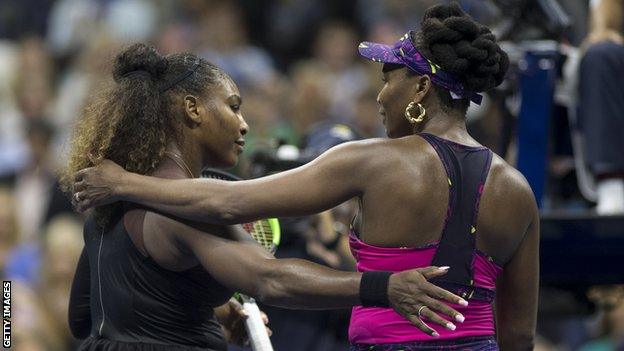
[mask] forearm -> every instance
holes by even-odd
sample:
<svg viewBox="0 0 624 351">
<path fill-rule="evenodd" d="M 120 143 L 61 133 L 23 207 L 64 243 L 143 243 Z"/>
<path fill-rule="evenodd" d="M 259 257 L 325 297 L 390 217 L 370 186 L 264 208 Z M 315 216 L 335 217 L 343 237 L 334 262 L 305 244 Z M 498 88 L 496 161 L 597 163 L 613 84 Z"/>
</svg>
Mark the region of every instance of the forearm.
<svg viewBox="0 0 624 351">
<path fill-rule="evenodd" d="M 348 308 L 360 304 L 359 289 L 361 277 L 361 273 L 337 271 L 324 266 L 300 259 L 279 259 L 274 261 L 261 277 L 258 282 L 257 298 L 265 304 L 287 308 L 320 309 Z"/>
<path fill-rule="evenodd" d="M 193 221 L 220 224 L 228 224 L 226 201 L 223 195 L 223 189 L 216 190 L 227 185 L 227 182 L 209 181 L 197 179 L 174 180 L 144 176 L 133 173 L 128 173 L 123 176 L 118 185 L 114 190 L 114 194 L 118 199 L 141 204 L 162 212 Z M 212 183 L 222 183 L 217 185 Z"/>
</svg>

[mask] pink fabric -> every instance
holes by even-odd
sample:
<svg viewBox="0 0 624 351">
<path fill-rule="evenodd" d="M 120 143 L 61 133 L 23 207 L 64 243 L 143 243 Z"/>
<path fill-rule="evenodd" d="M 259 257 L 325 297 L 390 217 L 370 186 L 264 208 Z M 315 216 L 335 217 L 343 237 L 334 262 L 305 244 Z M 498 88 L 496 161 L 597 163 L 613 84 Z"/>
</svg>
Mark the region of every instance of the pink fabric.
<svg viewBox="0 0 624 351">
<path fill-rule="evenodd" d="M 359 306 L 353 307 L 349 330 L 349 339 L 351 343 L 366 344 L 379 344 L 398 343 L 416 341 L 432 341 L 431 337 L 421 331 L 393 310 L 388 308 L 367 308 Z M 350 239 L 351 250 L 357 261 L 357 270 L 361 272 L 370 270 L 401 271 L 429 266 L 437 249 L 437 243 L 417 248 L 378 247 L 364 243 L 351 232 Z M 427 323 L 441 335 L 436 340 L 452 339 L 468 337 L 494 335 L 495 331 L 492 306 L 488 303 L 472 300 L 467 307 L 456 305 L 449 305 L 465 316 L 465 323 L 456 323 L 457 329 L 452 331 L 433 323 Z M 494 290 L 496 279 L 503 269 L 481 252 L 476 251 L 474 262 L 474 281 L 476 286 Z"/>
</svg>

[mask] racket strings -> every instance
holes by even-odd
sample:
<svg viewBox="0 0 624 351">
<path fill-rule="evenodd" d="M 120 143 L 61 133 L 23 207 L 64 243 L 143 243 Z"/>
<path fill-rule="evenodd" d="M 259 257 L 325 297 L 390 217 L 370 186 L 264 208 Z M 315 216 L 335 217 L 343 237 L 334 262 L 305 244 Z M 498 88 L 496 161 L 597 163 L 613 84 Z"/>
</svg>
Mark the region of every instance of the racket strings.
<svg viewBox="0 0 624 351">
<path fill-rule="evenodd" d="M 242 227 L 260 244 L 266 249 L 272 253 L 276 251 L 276 246 L 279 242 L 279 224 L 274 227 L 271 223 L 271 220 L 276 224 L 278 223 L 275 219 L 268 220 L 269 219 L 265 219 L 242 224 Z M 229 174 L 215 170 L 206 170 L 202 173 L 202 177 L 220 180 L 231 181 L 239 180 L 238 178 L 230 174 Z"/>
<path fill-rule="evenodd" d="M 261 220 L 249 223 L 242 224 L 243 228 L 260 244 L 267 249 L 271 251 L 274 249 L 273 236 L 273 232 L 272 228 L 270 224 L 267 220 Z"/>
</svg>

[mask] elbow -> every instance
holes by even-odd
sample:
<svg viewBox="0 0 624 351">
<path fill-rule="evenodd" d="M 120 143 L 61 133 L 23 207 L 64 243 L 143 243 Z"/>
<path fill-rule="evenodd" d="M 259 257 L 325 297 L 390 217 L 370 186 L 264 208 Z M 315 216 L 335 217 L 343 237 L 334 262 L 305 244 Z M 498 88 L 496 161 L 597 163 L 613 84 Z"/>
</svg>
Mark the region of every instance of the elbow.
<svg viewBox="0 0 624 351">
<path fill-rule="evenodd" d="M 216 214 L 217 216 L 216 221 L 218 221 L 218 224 L 225 225 L 231 225 L 238 224 L 241 222 L 237 219 L 239 218 L 234 211 L 231 211 L 226 208 L 222 208 L 218 210 L 217 210 Z"/>
<path fill-rule="evenodd" d="M 283 275 L 276 269 L 267 268 L 262 270 L 257 281 L 257 287 L 255 290 L 255 298 L 264 304 L 272 306 L 279 306 L 284 303 L 287 293 L 286 287 L 281 278 Z M 271 259 L 267 261 L 276 261 L 276 259 Z"/>
<path fill-rule="evenodd" d="M 207 199 L 201 206 L 202 210 L 201 212 L 208 215 L 213 223 L 224 225 L 231 225 L 241 223 L 239 214 L 238 214 L 236 202 L 231 199 L 227 199 L 227 197 L 214 197 Z"/>
</svg>

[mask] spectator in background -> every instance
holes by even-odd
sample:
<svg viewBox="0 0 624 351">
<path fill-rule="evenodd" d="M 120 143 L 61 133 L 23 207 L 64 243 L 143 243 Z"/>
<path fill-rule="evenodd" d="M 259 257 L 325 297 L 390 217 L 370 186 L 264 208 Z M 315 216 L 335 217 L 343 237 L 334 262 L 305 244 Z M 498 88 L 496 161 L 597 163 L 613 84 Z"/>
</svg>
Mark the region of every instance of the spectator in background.
<svg viewBox="0 0 624 351">
<path fill-rule="evenodd" d="M 241 10 L 231 2 L 222 2 L 215 5 L 200 24 L 201 33 L 200 38 L 203 42 L 198 50 L 201 56 L 220 67 L 238 83 L 244 93 L 246 85 L 265 85 L 270 86 L 275 78 L 275 73 L 272 60 L 268 53 L 262 48 L 254 46 L 249 43 L 247 30 Z"/>
<path fill-rule="evenodd" d="M 590 30 L 584 45 L 586 51 L 580 66 L 579 89 L 579 120 L 580 128 L 585 138 L 587 154 L 587 163 L 597 179 L 597 213 L 602 214 L 624 214 L 624 142 L 624 91 L 621 87 L 621 79 L 624 75 L 624 40 L 622 34 L 624 23 L 624 2 L 620 0 L 599 0 L 592 2 Z"/>
<path fill-rule="evenodd" d="M 55 179 L 52 169 L 49 148 L 54 132 L 52 125 L 46 119 L 32 119 L 27 121 L 26 133 L 30 152 L 30 157 L 25 167 L 14 175 L 14 188 L 15 196 L 18 200 L 17 207 L 18 224 L 21 229 L 20 242 L 33 242 L 39 238 L 41 229 L 44 224 L 47 211 L 52 196 Z"/>
<path fill-rule="evenodd" d="M 0 47 L 0 99 L 0 177 L 5 178 L 25 166 L 29 151 L 25 133 L 28 119 L 47 116 L 48 109 L 52 94 L 51 89 L 52 67 L 50 58 L 41 40 L 36 37 L 28 37 L 19 42 L 5 42 Z"/>
<path fill-rule="evenodd" d="M 191 25 L 177 22 L 164 26 L 164 27 L 159 34 L 157 40 L 157 46 L 159 50 L 165 54 L 169 54 L 177 52 L 189 52 L 193 50 L 193 45 L 196 40 L 194 33 L 194 27 Z"/>
<path fill-rule="evenodd" d="M 270 90 L 252 86 L 246 89 L 245 97 L 245 101 L 242 108 L 249 123 L 253 125 L 246 137 L 246 146 L 243 155 L 247 155 L 251 154 L 259 148 L 273 148 L 272 142 L 276 140 L 281 143 L 292 144 L 297 143 L 298 138 L 289 123 L 283 119 L 284 112 L 281 106 L 285 104 L 281 99 L 289 93 L 287 89 L 281 89 L 278 94 Z"/>
<path fill-rule="evenodd" d="M 101 9 L 97 0 L 58 0 L 53 3 L 49 16 L 46 40 L 51 53 L 54 57 L 63 59 L 67 58 L 83 49 L 84 45 L 89 42 L 97 30 L 98 24 L 97 20 Z"/>
<path fill-rule="evenodd" d="M 316 28 L 318 24 L 328 15 L 330 2 L 320 1 L 296 0 L 288 1 L 271 1 L 266 4 L 266 33 L 269 48 L 276 58 L 281 66 L 293 63 L 300 53 L 309 53 L 309 43 L 313 38 L 313 34 L 310 29 Z"/>
<path fill-rule="evenodd" d="M 17 101 L 18 107 L 23 118 L 28 119 L 49 117 L 50 105 L 53 95 L 52 91 L 53 87 L 53 69 L 52 60 L 41 38 L 37 37 L 30 37 L 24 39 L 21 43 L 17 80 L 15 86 L 15 94 Z"/>
<path fill-rule="evenodd" d="M 115 0 L 113 1 L 106 1 L 107 5 L 105 9 L 104 21 L 105 31 L 114 38 L 119 41 L 129 43 L 137 41 L 145 41 L 151 39 L 154 35 L 158 24 L 159 14 L 154 1 L 146 0 Z"/>
<path fill-rule="evenodd" d="M 15 202 L 15 217 L 19 233 L 17 244 L 6 258 L 5 267 L 5 272 L 9 279 L 18 279 L 33 287 L 40 283 L 39 270 L 41 252 L 39 242 L 42 236 L 42 231 L 51 213 L 58 213 L 72 210 L 71 204 L 67 198 L 61 194 L 55 177 L 51 169 L 49 147 L 54 131 L 50 123 L 43 119 L 31 119 L 27 121 L 26 131 L 30 154 L 25 167 L 5 180 L 12 185 L 13 198 L 20 200 Z"/>
<path fill-rule="evenodd" d="M 48 351 L 53 350 L 57 351 L 68 350 L 68 345 L 57 327 L 62 323 L 54 318 L 47 309 L 45 303 L 40 296 L 40 291 L 36 290 L 20 281 L 14 280 L 12 283 L 12 295 L 14 298 L 12 308 L 12 322 L 13 326 L 12 331 L 12 349 L 20 351 L 24 350 L 31 351 Z"/>
<path fill-rule="evenodd" d="M 88 97 L 93 95 L 97 83 L 110 78 L 106 74 L 112 53 L 119 49 L 123 45 L 104 32 L 99 34 L 91 36 L 89 41 L 84 45 L 79 53 L 73 57 L 69 66 L 57 80 L 56 92 L 52 116 L 56 129 L 56 135 L 53 142 L 53 147 L 56 154 L 55 165 L 63 164 L 68 146 L 66 141 L 70 139 L 73 124 L 85 106 Z"/>
<path fill-rule="evenodd" d="M 83 246 L 82 229 L 83 225 L 82 221 L 71 215 L 60 215 L 52 219 L 46 228 L 42 248 L 43 256 L 41 261 L 40 274 L 42 278 L 39 288 L 40 295 L 50 316 L 56 321 L 51 327 L 55 329 L 55 333 L 66 345 L 73 344 L 78 347 L 78 341 L 73 339 L 67 323 L 67 319 L 71 285 L 74 274 Z"/>
<path fill-rule="evenodd" d="M 329 119 L 330 99 L 329 93 L 321 81 L 316 77 L 314 73 L 304 70 L 295 70 L 291 76 L 293 80 L 293 86 L 290 93 L 290 104 L 289 119 L 294 131 L 298 138 L 297 144 L 301 143 L 301 138 L 310 130 L 311 126 L 319 122 Z"/>
<path fill-rule="evenodd" d="M 590 299 L 597 307 L 599 325 L 597 330 L 599 335 L 598 339 L 588 343 L 581 347 L 580 351 L 599 351 L 624 350 L 624 285 L 617 286 L 608 286 L 594 287 L 588 294 Z"/>
<path fill-rule="evenodd" d="M 0 0 L 0 38 L 19 39 L 25 34 L 34 35 L 42 35 L 45 33 L 50 9 L 54 0 L 22 0 L 18 1 L 10 0 Z"/>
<path fill-rule="evenodd" d="M 442 2 L 437 0 L 420 0 L 414 1 L 392 0 L 360 0 L 358 3 L 358 16 L 364 26 L 370 32 L 371 27 L 382 21 L 386 21 L 390 18 L 400 28 L 414 27 L 417 30 L 426 9 L 431 6 Z M 386 42 L 396 41 L 399 37 L 394 37 Z M 371 40 L 378 40 L 373 38 L 371 36 Z"/>
<path fill-rule="evenodd" d="M 23 137 L 22 124 L 22 119 L 16 106 L 15 95 L 13 84 L 18 74 L 19 60 L 19 44 L 11 41 L 0 41 L 0 178 L 15 171 L 23 166 L 27 151 L 26 144 Z"/>
<path fill-rule="evenodd" d="M 347 121 L 353 117 L 355 112 L 355 101 L 357 97 L 366 86 L 367 78 L 362 62 L 356 61 L 356 52 L 353 48 L 357 46 L 357 36 L 352 26 L 346 23 L 334 21 L 324 24 L 321 28 L 314 42 L 314 53 L 312 58 L 297 64 L 293 71 L 293 76 L 304 76 L 317 82 L 319 88 L 327 95 L 328 103 L 328 114 L 324 117 L 337 121 Z"/>
<path fill-rule="evenodd" d="M 5 277 L 5 265 L 11 251 L 16 243 L 19 236 L 16 217 L 15 214 L 15 202 L 11 190 L 4 186 L 0 188 L 0 277 Z"/>
</svg>

